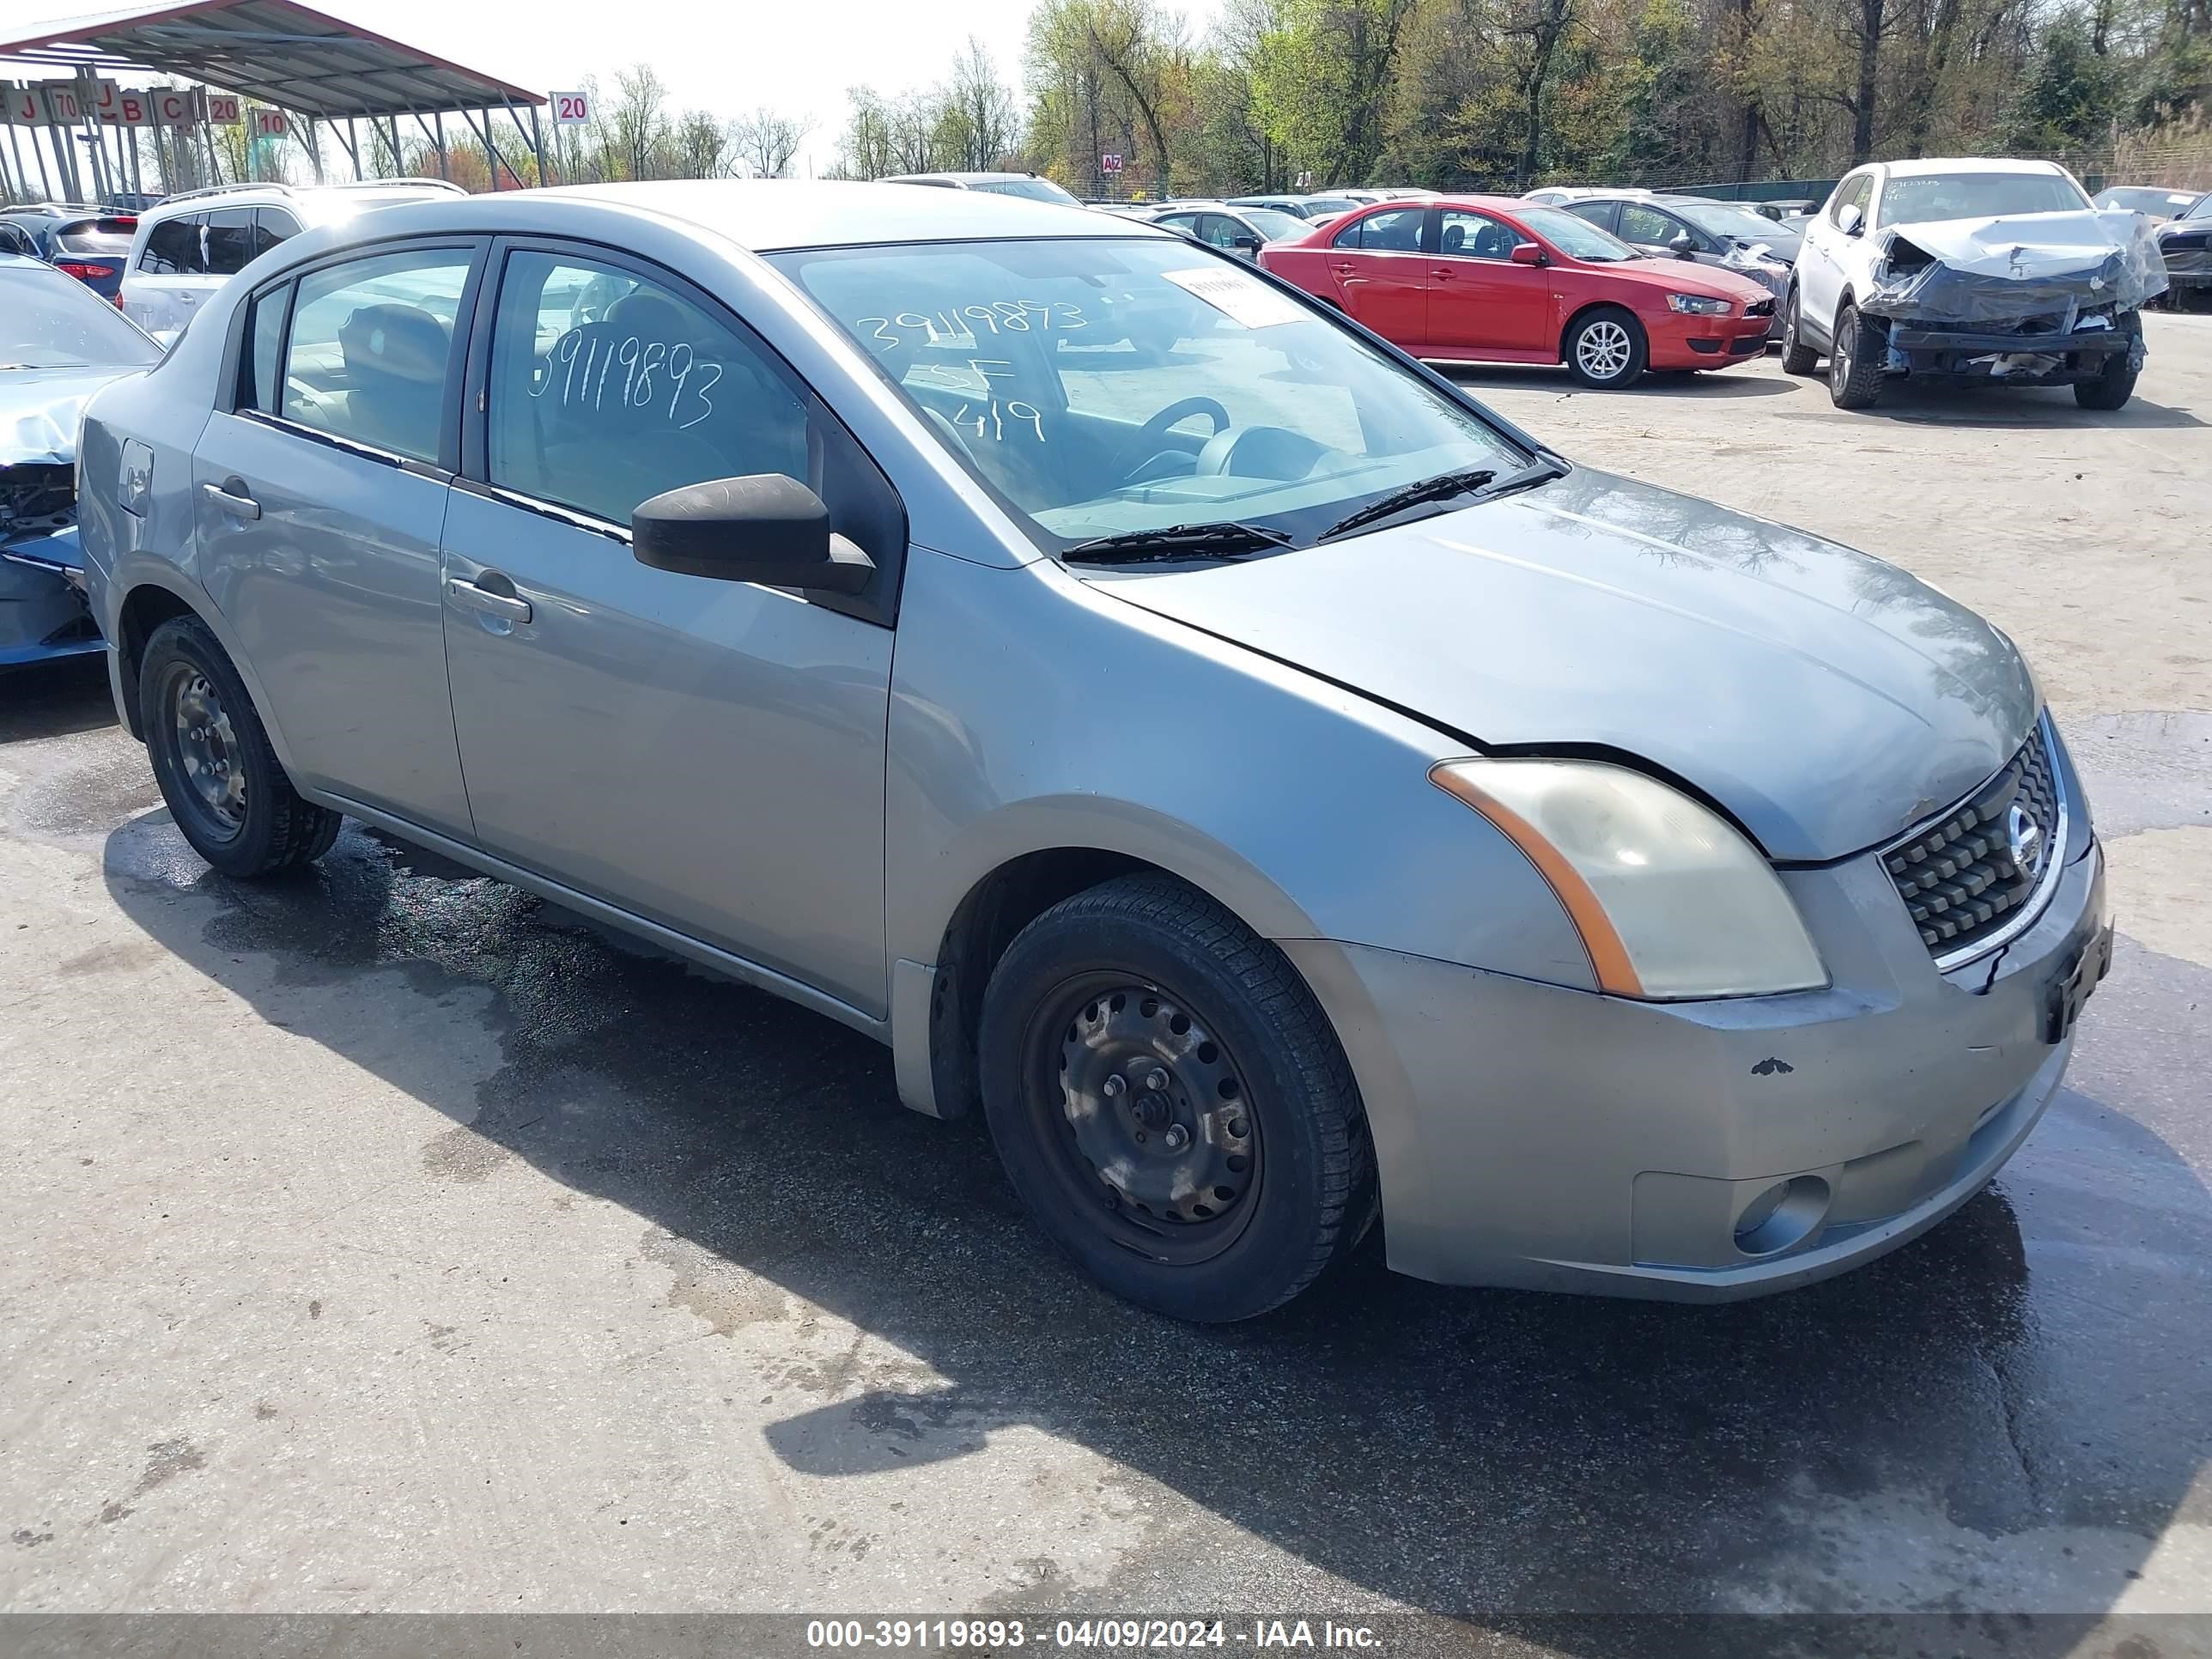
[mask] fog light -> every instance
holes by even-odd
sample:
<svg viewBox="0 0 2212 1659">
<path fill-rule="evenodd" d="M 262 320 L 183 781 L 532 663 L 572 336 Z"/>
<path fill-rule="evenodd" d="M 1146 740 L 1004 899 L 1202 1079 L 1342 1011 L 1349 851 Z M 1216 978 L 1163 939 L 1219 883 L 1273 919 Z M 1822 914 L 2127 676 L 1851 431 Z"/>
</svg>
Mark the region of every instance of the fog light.
<svg viewBox="0 0 2212 1659">
<path fill-rule="evenodd" d="M 1799 1244 L 1820 1224 L 1831 1197 L 1827 1182 L 1815 1176 L 1802 1176 L 1778 1182 L 1755 1195 L 1740 1213 L 1733 1232 L 1737 1250 L 1750 1256 L 1770 1255 Z"/>
</svg>

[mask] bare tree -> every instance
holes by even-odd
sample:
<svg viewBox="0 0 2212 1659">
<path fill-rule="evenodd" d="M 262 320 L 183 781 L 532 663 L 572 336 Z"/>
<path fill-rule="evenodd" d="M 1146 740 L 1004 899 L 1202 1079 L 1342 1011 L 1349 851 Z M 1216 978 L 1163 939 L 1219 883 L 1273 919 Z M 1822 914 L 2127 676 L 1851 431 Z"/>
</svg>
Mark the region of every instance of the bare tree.
<svg viewBox="0 0 2212 1659">
<path fill-rule="evenodd" d="M 699 109 L 686 110 L 675 125 L 669 145 L 676 177 L 701 179 L 723 176 L 731 166 L 733 136 L 711 112 Z"/>
<path fill-rule="evenodd" d="M 942 108 L 939 124 L 946 164 L 963 170 L 986 171 L 1000 167 L 1018 141 L 1012 95 L 1000 80 L 988 50 L 972 35 L 955 61 L 951 80 L 942 91 Z"/>
<path fill-rule="evenodd" d="M 803 142 L 812 128 L 812 122 L 763 107 L 731 122 L 728 130 L 732 170 L 757 179 L 786 178 Z M 856 106 L 860 94 L 854 93 Z"/>
<path fill-rule="evenodd" d="M 608 139 L 616 177 L 639 181 L 656 176 L 667 144 L 670 126 L 665 110 L 666 87 L 650 66 L 641 63 L 617 72 L 617 94 L 608 116 Z"/>
</svg>

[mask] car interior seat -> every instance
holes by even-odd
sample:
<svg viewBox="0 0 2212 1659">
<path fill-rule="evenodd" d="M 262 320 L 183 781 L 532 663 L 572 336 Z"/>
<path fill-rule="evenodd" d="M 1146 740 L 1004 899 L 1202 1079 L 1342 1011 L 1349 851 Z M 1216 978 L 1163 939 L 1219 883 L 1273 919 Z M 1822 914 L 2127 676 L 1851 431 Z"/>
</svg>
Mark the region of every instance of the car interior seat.
<svg viewBox="0 0 2212 1659">
<path fill-rule="evenodd" d="M 451 337 L 446 323 L 422 307 L 396 303 L 379 303 L 356 307 L 340 329 L 339 342 L 347 379 L 346 424 L 362 442 L 434 460 L 442 420 Z"/>
</svg>

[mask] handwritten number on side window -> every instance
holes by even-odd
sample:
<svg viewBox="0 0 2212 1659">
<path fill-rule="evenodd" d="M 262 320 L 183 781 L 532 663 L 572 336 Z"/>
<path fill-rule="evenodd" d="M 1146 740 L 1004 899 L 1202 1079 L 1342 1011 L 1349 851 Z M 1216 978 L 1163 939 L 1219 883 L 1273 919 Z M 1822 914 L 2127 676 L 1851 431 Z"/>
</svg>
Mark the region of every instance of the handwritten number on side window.
<svg viewBox="0 0 2212 1659">
<path fill-rule="evenodd" d="M 688 429 L 712 417 L 714 407 L 708 394 L 727 372 L 721 363 L 700 360 L 690 343 L 646 342 L 634 335 L 605 345 L 572 331 L 556 343 L 551 365 L 529 392 L 533 399 L 546 396 L 557 381 L 560 390 L 556 401 L 565 409 L 602 410 L 611 369 L 618 364 L 625 370 L 617 386 L 617 407 L 657 408 L 661 373 L 672 384 L 664 417 L 678 430 Z M 698 401 L 698 411 L 687 419 L 678 419 L 687 392 Z"/>
</svg>

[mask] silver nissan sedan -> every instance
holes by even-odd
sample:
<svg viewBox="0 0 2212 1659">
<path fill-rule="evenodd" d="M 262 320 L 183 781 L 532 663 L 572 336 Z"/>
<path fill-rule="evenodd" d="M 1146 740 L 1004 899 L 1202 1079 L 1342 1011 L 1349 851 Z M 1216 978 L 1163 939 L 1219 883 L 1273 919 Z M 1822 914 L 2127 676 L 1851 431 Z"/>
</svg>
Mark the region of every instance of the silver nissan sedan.
<svg viewBox="0 0 2212 1659">
<path fill-rule="evenodd" d="M 185 837 L 218 872 L 248 879 L 318 858 L 349 815 L 872 1035 L 890 1047 L 900 1098 L 939 1117 L 978 1109 L 1036 1225 L 1095 1279 L 1147 1307 L 1193 1321 L 1249 1317 L 1300 1292 L 1379 1221 L 1392 1267 L 1436 1281 L 1711 1301 L 1785 1289 L 1880 1255 L 1955 1210 L 2021 1146 L 2060 1084 L 2079 1011 L 2110 961 L 2101 856 L 2078 781 L 2025 662 L 1996 629 L 1899 569 L 1814 537 L 1566 461 L 1340 315 L 1237 262 L 1131 221 L 1023 200 L 885 185 L 710 183 L 522 192 L 407 204 L 289 240 L 227 285 L 158 368 L 97 394 L 82 440 L 82 533 L 116 699 Z"/>
</svg>

